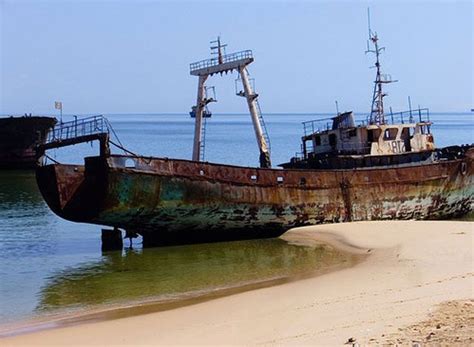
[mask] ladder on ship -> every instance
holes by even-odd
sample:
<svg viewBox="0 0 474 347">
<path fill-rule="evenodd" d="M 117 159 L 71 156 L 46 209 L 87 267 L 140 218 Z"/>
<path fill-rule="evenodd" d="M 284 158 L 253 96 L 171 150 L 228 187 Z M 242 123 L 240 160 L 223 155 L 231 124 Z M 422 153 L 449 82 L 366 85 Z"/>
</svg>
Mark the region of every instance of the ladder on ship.
<svg viewBox="0 0 474 347">
<path fill-rule="evenodd" d="M 206 113 L 210 115 L 211 113 L 208 108 L 208 104 L 213 102 L 217 102 L 215 88 L 214 86 L 204 86 L 204 97 L 203 101 L 205 114 Z M 201 131 L 200 154 L 200 161 L 204 161 L 205 159 L 206 136 L 207 120 L 208 116 L 204 116 L 204 111 L 203 114 L 201 127 Z"/>
<path fill-rule="evenodd" d="M 271 151 L 271 146 L 269 134 L 266 126 L 260 104 L 258 98 L 258 94 L 255 90 L 255 79 L 250 77 L 249 82 L 251 85 L 253 92 L 251 96 L 256 106 L 257 115 L 260 126 L 262 130 L 262 135 L 267 145 L 269 153 Z M 242 97 L 246 98 L 246 94 L 244 90 L 243 91 L 242 80 L 240 76 L 235 80 L 235 89 L 236 95 Z"/>
<path fill-rule="evenodd" d="M 258 114 L 259 121 L 263 131 L 263 136 L 267 144 L 269 152 L 271 153 L 271 146 L 269 134 L 264 120 L 260 105 L 258 100 L 255 100 L 257 106 Z"/>
<path fill-rule="evenodd" d="M 206 133 L 207 121 L 207 117 L 204 117 L 202 122 L 202 126 L 201 135 L 202 136 L 200 146 L 200 161 L 204 161 L 205 160 L 205 156 L 206 138 Z"/>
</svg>

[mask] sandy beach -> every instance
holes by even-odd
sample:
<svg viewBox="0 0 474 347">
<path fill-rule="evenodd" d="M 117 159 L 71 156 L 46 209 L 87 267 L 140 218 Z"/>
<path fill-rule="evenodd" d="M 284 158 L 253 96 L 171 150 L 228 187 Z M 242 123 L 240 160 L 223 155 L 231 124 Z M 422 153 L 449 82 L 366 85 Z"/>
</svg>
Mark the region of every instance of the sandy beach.
<svg viewBox="0 0 474 347">
<path fill-rule="evenodd" d="M 175 309 L 143 315 L 42 331 L 0 339 L 0 345 L 136 345 L 140 344 L 159 345 L 230 345 L 281 345 L 302 344 L 321 345 L 368 344 L 455 343 L 470 344 L 474 335 L 474 303 L 473 222 L 441 221 L 392 221 L 388 222 L 364 222 L 316 226 L 294 229 L 282 236 L 293 242 L 322 242 L 349 252 L 369 255 L 364 261 L 353 267 L 311 278 L 245 292 Z"/>
</svg>

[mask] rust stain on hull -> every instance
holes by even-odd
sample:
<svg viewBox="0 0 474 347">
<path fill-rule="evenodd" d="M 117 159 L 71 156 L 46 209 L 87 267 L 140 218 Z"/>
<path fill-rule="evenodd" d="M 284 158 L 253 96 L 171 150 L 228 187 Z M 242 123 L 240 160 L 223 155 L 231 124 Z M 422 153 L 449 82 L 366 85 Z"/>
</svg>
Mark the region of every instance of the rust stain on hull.
<svg viewBox="0 0 474 347">
<path fill-rule="evenodd" d="M 278 236 L 292 227 L 335 222 L 390 219 L 436 219 L 457 216 L 471 211 L 474 202 L 473 167 L 474 148 L 467 151 L 465 158 L 407 167 L 340 170 L 289 170 L 248 168 L 180 160 L 118 156 L 86 158 L 85 166 L 77 166 L 56 164 L 37 168 L 37 178 L 40 189 L 50 208 L 61 217 L 73 221 L 113 226 L 135 231 L 143 235 L 149 244 L 183 243 L 204 241 Z M 125 167 L 126 160 L 135 162 L 133 167 Z"/>
</svg>

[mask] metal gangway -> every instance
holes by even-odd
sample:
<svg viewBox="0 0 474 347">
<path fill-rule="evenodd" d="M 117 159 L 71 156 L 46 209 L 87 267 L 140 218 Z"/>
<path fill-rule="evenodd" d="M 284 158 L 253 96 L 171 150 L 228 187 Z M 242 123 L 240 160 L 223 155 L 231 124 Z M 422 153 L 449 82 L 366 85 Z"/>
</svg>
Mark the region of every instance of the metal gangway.
<svg viewBox="0 0 474 347">
<path fill-rule="evenodd" d="M 43 153 L 47 150 L 57 148 L 98 140 L 100 143 L 100 155 L 110 155 L 109 144 L 111 134 L 120 142 L 109 122 L 103 115 L 95 115 L 78 119 L 78 117 L 74 115 L 74 120 L 66 122 L 61 122 L 56 125 L 48 135 L 47 141 L 38 147 L 38 151 Z"/>
</svg>

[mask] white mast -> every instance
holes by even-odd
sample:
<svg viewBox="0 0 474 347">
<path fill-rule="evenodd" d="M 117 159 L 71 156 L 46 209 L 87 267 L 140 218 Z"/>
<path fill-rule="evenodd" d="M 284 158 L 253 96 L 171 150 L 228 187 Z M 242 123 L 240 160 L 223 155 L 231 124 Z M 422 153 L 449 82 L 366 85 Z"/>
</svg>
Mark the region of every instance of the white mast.
<svg viewBox="0 0 474 347">
<path fill-rule="evenodd" d="M 257 101 L 258 95 L 252 88 L 248 75 L 247 66 L 254 61 L 251 50 L 242 51 L 230 54 L 223 54 L 223 49 L 226 45 L 221 44 L 220 37 L 216 41 L 212 41 L 215 45 L 211 47 L 211 50 L 218 50 L 212 54 L 217 54 L 217 58 L 209 59 L 190 64 L 190 74 L 199 77 L 197 99 L 195 118 L 195 130 L 193 152 L 193 161 L 199 161 L 202 141 L 202 120 L 204 108 L 208 102 L 214 101 L 205 97 L 205 83 L 208 77 L 219 72 L 220 75 L 237 70 L 240 74 L 244 90 L 236 94 L 246 98 L 253 124 L 260 153 L 259 161 L 261 167 L 266 168 L 271 167 L 269 144 L 268 142 L 262 115 Z"/>
</svg>

